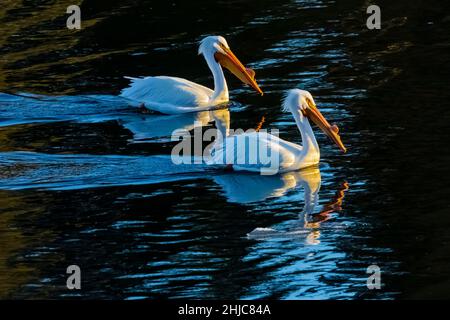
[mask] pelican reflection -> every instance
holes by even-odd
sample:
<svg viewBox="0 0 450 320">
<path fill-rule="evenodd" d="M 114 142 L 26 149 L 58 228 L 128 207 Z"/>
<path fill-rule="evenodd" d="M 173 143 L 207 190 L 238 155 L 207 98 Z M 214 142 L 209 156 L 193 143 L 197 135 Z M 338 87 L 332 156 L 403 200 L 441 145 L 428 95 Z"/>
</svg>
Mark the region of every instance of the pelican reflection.
<svg viewBox="0 0 450 320">
<path fill-rule="evenodd" d="M 334 212 L 338 212 L 342 210 L 342 204 L 345 194 L 349 187 L 348 182 L 343 182 L 339 187 L 334 197 L 321 207 L 319 212 L 317 213 L 316 207 L 318 207 L 319 195 L 321 184 L 321 176 L 320 171 L 316 166 L 302 170 L 271 176 L 265 176 L 253 174 L 244 174 L 230 173 L 214 177 L 213 180 L 222 187 L 223 193 L 229 202 L 243 204 L 256 203 L 271 198 L 283 197 L 288 191 L 301 188 L 304 190 L 304 205 L 302 210 L 299 215 L 299 219 L 292 221 L 288 221 L 275 227 L 261 228 L 256 228 L 246 236 L 250 239 L 261 240 L 283 240 L 301 237 L 309 244 L 318 244 L 320 236 L 320 227 L 322 223 L 330 219 Z"/>
<path fill-rule="evenodd" d="M 124 116 L 119 119 L 119 123 L 125 128 L 129 130 L 133 135 L 132 141 L 136 143 L 149 142 L 167 142 L 171 140 L 172 133 L 176 130 L 190 131 L 198 127 L 204 127 L 215 121 L 217 129 L 227 136 L 230 125 L 230 113 L 228 109 L 218 109 L 216 110 L 174 115 L 164 115 L 140 114 Z"/>
<path fill-rule="evenodd" d="M 305 209 L 309 211 L 313 209 L 317 200 L 317 195 L 320 188 L 321 180 L 320 171 L 316 166 L 302 170 L 289 172 L 277 175 L 262 175 L 251 173 L 229 173 L 213 177 L 213 180 L 222 187 L 224 194 L 229 202 L 244 204 L 261 201 L 274 197 L 281 197 L 289 191 L 300 186 L 305 189 Z"/>
</svg>

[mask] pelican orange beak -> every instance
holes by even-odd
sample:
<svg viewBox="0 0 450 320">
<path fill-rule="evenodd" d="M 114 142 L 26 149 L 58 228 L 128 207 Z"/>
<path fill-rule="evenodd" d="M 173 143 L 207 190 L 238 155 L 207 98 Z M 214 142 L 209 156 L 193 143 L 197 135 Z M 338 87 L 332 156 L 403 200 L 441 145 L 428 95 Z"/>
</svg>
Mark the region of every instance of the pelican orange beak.
<svg viewBox="0 0 450 320">
<path fill-rule="evenodd" d="M 308 108 L 302 110 L 303 114 L 314 122 L 345 154 L 347 150 L 343 143 L 342 143 L 341 139 L 339 135 L 339 128 L 335 125 L 330 125 L 318 109 L 316 105 L 311 101 L 307 98 Z"/>
<path fill-rule="evenodd" d="M 224 54 L 221 52 L 217 51 L 214 55 L 217 62 L 230 71 L 239 79 L 244 83 L 249 85 L 256 91 L 263 96 L 263 91 L 259 87 L 255 79 L 255 74 L 254 70 L 245 67 L 233 53 L 230 49 L 223 47 L 222 46 L 222 50 L 226 53 Z"/>
</svg>

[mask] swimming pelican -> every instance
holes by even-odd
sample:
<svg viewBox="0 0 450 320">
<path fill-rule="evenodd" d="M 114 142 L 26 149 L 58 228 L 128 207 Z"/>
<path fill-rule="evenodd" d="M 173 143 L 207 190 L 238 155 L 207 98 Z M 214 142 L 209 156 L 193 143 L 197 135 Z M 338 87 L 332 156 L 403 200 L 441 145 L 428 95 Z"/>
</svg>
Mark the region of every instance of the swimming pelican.
<svg viewBox="0 0 450 320">
<path fill-rule="evenodd" d="M 201 85 L 195 83 L 182 78 L 162 76 L 138 78 L 126 77 L 132 81 L 130 86 L 122 91 L 120 96 L 127 99 L 130 103 L 166 114 L 175 114 L 208 110 L 215 106 L 229 101 L 229 96 L 227 84 L 223 73 L 222 66 L 228 69 L 243 82 L 249 85 L 262 95 L 263 93 L 254 79 L 255 74 L 253 70 L 249 68 L 245 68 L 231 50 L 224 38 L 220 36 L 208 36 L 201 41 L 199 48 L 198 53 L 203 55 L 214 77 L 214 91 Z"/>
<path fill-rule="evenodd" d="M 308 119 L 312 120 L 345 153 L 346 149 L 341 140 L 336 125 L 331 126 L 318 109 L 311 94 L 307 90 L 293 89 L 288 91 L 283 103 L 283 111 L 292 113 L 301 135 L 303 146 L 298 145 L 265 132 L 250 132 L 229 136 L 219 141 L 212 150 L 210 159 L 206 159 L 208 164 L 215 164 L 226 165 L 237 171 L 259 171 L 264 174 L 275 174 L 279 172 L 285 172 L 302 169 L 318 163 L 320 159 L 319 147 Z"/>
</svg>

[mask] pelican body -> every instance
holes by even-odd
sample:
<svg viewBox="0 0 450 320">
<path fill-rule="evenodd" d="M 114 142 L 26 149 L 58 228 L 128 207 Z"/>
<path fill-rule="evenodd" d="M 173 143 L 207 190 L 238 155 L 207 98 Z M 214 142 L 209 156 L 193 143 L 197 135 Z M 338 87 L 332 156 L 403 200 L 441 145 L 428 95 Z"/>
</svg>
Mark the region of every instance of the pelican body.
<svg viewBox="0 0 450 320">
<path fill-rule="evenodd" d="M 241 171 L 260 172 L 264 174 L 273 174 L 280 173 L 302 169 L 317 164 L 320 159 L 320 152 L 318 144 L 308 119 L 311 119 L 328 136 L 335 142 L 342 151 L 346 153 L 346 149 L 341 141 L 337 126 L 331 126 L 318 109 L 311 94 L 307 91 L 296 89 L 291 89 L 287 94 L 283 103 L 283 111 L 292 113 L 300 133 L 302 139 L 303 145 L 299 145 L 282 139 L 266 132 L 249 132 L 233 136 L 229 136 L 218 142 L 213 149 L 208 164 L 223 164 L 237 171 Z M 263 159 L 258 156 L 251 156 L 263 149 L 269 157 L 269 163 L 267 157 Z"/>
<path fill-rule="evenodd" d="M 228 69 L 234 74 L 243 82 L 254 88 L 258 93 L 263 94 L 255 80 L 255 72 L 251 69 L 245 68 L 239 60 L 233 53 L 228 45 L 227 41 L 222 36 L 208 36 L 201 41 L 198 53 L 204 56 L 208 66 L 212 73 L 214 78 L 214 91 L 208 88 L 199 84 L 181 78 L 164 76 L 148 77 L 141 78 L 125 77 L 131 80 L 130 86 L 122 90 L 120 96 L 126 99 L 132 104 L 167 114 L 175 114 L 208 110 L 229 101 L 229 93 L 222 66 Z"/>
</svg>

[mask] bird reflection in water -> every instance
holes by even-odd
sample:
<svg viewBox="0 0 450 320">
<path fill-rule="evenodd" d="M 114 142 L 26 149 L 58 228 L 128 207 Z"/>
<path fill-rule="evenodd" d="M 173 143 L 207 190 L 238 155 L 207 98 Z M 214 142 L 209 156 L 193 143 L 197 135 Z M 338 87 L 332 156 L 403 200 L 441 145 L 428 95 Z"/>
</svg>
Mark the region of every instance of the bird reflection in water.
<svg viewBox="0 0 450 320">
<path fill-rule="evenodd" d="M 326 204 L 318 214 L 305 214 L 304 219 L 304 228 L 313 230 L 307 235 L 306 243 L 315 245 L 320 243 L 320 230 L 319 230 L 321 223 L 322 223 L 330 219 L 333 212 L 338 212 L 342 211 L 342 206 L 343 200 L 345 196 L 345 192 L 349 189 L 349 185 L 345 180 L 340 186 L 334 197 Z"/>
<path fill-rule="evenodd" d="M 184 131 L 188 132 L 196 128 L 208 126 L 210 123 L 215 122 L 216 127 L 222 134 L 228 134 L 230 122 L 230 111 L 226 108 L 209 111 L 205 111 L 175 115 L 137 114 L 122 116 L 118 119 L 118 123 L 133 134 L 132 143 L 163 142 L 170 142 L 172 134 L 176 131 Z"/>
<path fill-rule="evenodd" d="M 319 244 L 320 233 L 319 229 L 322 223 L 328 220 L 332 217 L 332 213 L 341 211 L 345 193 L 349 188 L 348 182 L 343 182 L 333 198 L 323 206 L 319 213 L 314 213 L 318 203 L 321 180 L 320 170 L 316 167 L 313 167 L 302 170 L 273 176 L 264 176 L 253 174 L 235 174 L 231 173 L 214 177 L 214 181 L 222 187 L 223 193 L 229 202 L 235 203 L 246 204 L 262 201 L 271 198 L 276 198 L 284 196 L 289 191 L 303 186 L 304 192 L 304 206 L 299 219 L 294 222 L 289 222 L 289 228 L 282 230 L 277 230 L 273 228 L 257 228 L 247 235 L 249 239 L 260 240 L 282 240 L 306 236 L 306 243 L 314 245 Z"/>
</svg>

